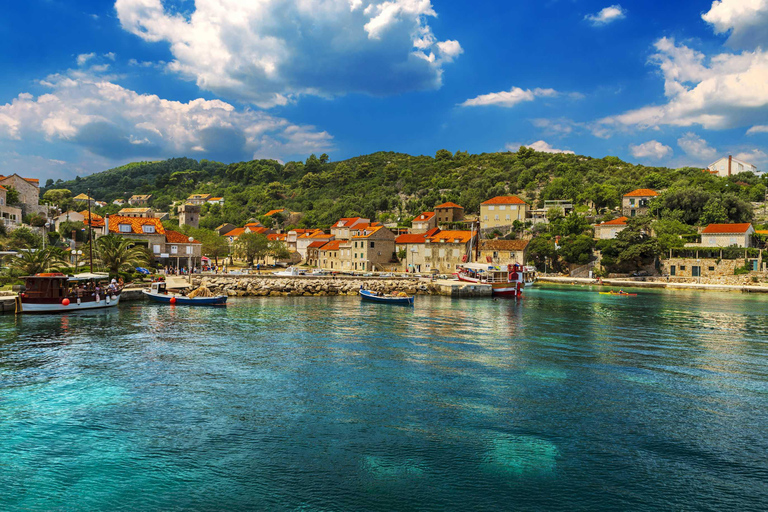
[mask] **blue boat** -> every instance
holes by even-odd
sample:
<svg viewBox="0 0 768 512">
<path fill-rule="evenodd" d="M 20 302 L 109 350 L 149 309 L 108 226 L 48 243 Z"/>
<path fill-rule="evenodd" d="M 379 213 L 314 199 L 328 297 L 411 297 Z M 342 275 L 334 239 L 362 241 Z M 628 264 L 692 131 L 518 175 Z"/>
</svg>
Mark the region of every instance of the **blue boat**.
<svg viewBox="0 0 768 512">
<path fill-rule="evenodd" d="M 165 282 L 156 282 L 151 284 L 151 290 L 143 290 L 143 292 L 150 300 L 155 302 L 173 305 L 213 306 L 225 305 L 227 301 L 227 295 L 220 295 L 212 297 L 190 297 L 180 293 L 169 292 Z"/>
<path fill-rule="evenodd" d="M 414 296 L 404 296 L 406 297 L 377 295 L 376 293 L 366 290 L 361 289 L 359 292 L 362 300 L 364 301 L 388 304 L 414 306 Z"/>
</svg>

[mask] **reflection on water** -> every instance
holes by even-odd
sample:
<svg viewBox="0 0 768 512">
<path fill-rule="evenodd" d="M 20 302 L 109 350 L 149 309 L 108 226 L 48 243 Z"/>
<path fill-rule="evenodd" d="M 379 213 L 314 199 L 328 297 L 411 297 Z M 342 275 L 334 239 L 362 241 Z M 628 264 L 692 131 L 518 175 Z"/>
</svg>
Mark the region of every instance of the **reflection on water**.
<svg viewBox="0 0 768 512">
<path fill-rule="evenodd" d="M 768 420 L 768 300 L 759 296 L 651 291 L 634 298 L 601 296 L 584 286 L 529 290 L 521 301 L 459 300 L 419 297 L 413 309 L 362 303 L 355 297 L 242 299 L 216 310 L 129 303 L 114 310 L 57 316 L 0 317 L 0 510 L 97 509 L 442 510 L 557 510 L 762 509 L 768 501 Z"/>
</svg>

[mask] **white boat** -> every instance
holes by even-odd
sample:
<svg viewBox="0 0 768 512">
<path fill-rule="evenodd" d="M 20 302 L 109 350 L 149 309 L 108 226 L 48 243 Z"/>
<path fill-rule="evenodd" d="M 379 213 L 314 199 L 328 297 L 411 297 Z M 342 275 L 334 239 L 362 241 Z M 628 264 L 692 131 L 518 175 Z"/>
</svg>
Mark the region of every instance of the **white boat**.
<svg viewBox="0 0 768 512">
<path fill-rule="evenodd" d="M 535 284 L 536 280 L 536 268 L 533 266 L 523 266 L 523 276 L 525 287 L 529 287 Z"/>
<path fill-rule="evenodd" d="M 272 275 L 279 276 L 285 276 L 292 277 L 301 276 L 305 275 L 305 270 L 294 267 L 289 267 L 287 270 L 276 272 Z"/>
<path fill-rule="evenodd" d="M 43 273 L 25 277 L 25 289 L 18 297 L 18 313 L 67 313 L 71 312 L 116 307 L 120 300 L 120 292 L 109 293 L 105 284 L 109 279 L 108 274 L 94 274 L 86 273 L 73 276 L 67 276 L 61 273 Z"/>
<path fill-rule="evenodd" d="M 523 266 L 518 264 L 510 265 L 500 265 L 477 263 L 466 263 L 458 266 L 456 277 L 461 281 L 491 285 L 493 295 L 517 297 L 521 296 L 525 286 Z"/>
</svg>

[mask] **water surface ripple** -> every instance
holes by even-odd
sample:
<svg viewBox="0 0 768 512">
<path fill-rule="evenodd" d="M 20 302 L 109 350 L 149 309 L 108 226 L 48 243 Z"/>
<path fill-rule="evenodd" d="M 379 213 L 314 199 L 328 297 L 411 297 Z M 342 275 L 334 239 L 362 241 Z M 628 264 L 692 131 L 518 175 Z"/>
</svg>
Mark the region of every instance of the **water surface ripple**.
<svg viewBox="0 0 768 512">
<path fill-rule="evenodd" d="M 193 510 L 248 509 L 326 511 L 382 510 L 766 510 L 768 502 L 768 299 L 747 295 L 644 292 L 637 298 L 601 296 L 579 288 L 532 289 L 521 302 L 419 297 L 414 309 L 360 303 L 356 297 L 240 299 L 220 310 L 128 303 L 113 311 L 58 316 L 0 317 L 0 510 Z"/>
</svg>

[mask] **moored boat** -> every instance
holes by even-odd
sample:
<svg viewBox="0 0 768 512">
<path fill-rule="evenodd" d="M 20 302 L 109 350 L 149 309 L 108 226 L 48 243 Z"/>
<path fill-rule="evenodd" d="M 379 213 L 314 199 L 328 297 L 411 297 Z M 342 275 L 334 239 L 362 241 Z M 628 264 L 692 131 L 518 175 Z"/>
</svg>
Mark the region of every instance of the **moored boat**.
<svg viewBox="0 0 768 512">
<path fill-rule="evenodd" d="M 25 277 L 25 290 L 19 294 L 17 301 L 17 313 L 60 313 L 116 307 L 120 300 L 120 290 L 108 285 L 109 276 L 105 274 L 86 273 L 73 276 L 68 276 L 62 273 L 42 273 Z"/>
<path fill-rule="evenodd" d="M 170 291 L 166 282 L 161 281 L 151 283 L 150 290 L 143 290 L 143 292 L 151 301 L 165 304 L 176 305 L 213 306 L 225 305 L 227 300 L 227 295 L 205 296 L 196 296 L 194 293 L 188 294 Z"/>
<path fill-rule="evenodd" d="M 383 295 L 367 290 L 361 289 L 359 293 L 363 301 L 374 302 L 378 303 L 414 306 L 414 296 Z"/>
<path fill-rule="evenodd" d="M 459 265 L 455 275 L 461 281 L 491 285 L 492 291 L 492 295 L 499 296 L 520 297 L 526 284 L 524 266 L 517 264 L 512 264 L 505 266 L 501 266 L 492 264 L 474 263 L 467 263 Z"/>
</svg>

